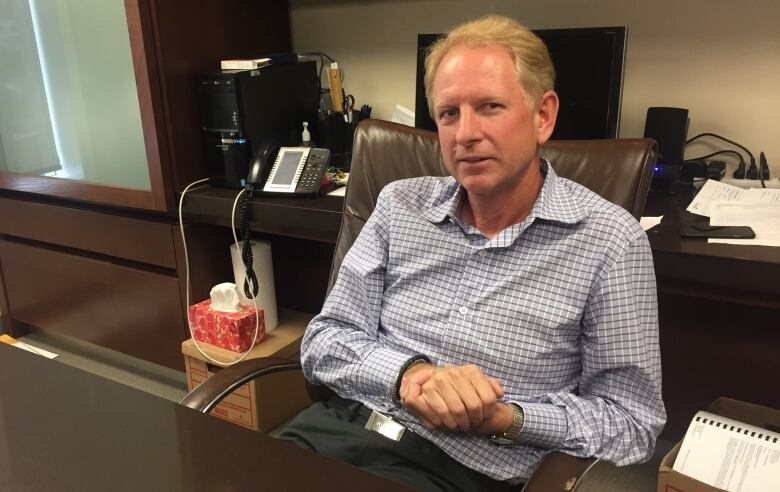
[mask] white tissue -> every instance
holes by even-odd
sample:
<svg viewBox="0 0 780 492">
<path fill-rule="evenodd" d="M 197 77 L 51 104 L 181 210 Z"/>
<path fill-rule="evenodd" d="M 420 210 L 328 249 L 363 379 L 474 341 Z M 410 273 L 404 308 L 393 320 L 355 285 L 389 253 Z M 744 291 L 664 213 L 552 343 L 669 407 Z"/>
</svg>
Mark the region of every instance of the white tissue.
<svg viewBox="0 0 780 492">
<path fill-rule="evenodd" d="M 217 285 L 212 288 L 210 292 L 210 298 L 211 300 L 210 309 L 223 312 L 237 312 L 242 310 L 239 294 L 235 284 L 230 282 L 226 282 Z"/>
</svg>

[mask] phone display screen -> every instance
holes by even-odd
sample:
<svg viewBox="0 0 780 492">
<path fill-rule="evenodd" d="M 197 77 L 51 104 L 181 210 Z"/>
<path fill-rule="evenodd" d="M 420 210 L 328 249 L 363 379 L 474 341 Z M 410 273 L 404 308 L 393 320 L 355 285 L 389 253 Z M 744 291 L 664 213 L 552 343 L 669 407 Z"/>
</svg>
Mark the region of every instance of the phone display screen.
<svg viewBox="0 0 780 492">
<path fill-rule="evenodd" d="M 275 175 L 272 182 L 273 185 L 287 185 L 291 184 L 296 174 L 300 162 L 303 155 L 303 151 L 285 151 L 282 156 L 277 168 Z"/>
</svg>

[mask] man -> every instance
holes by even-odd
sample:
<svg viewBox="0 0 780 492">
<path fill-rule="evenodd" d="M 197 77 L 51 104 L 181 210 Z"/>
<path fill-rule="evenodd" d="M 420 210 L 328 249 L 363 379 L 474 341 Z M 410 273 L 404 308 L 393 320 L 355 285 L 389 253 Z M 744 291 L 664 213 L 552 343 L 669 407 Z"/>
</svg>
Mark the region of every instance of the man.
<svg viewBox="0 0 780 492">
<path fill-rule="evenodd" d="M 451 178 L 427 177 L 390 183 L 380 194 L 376 208 L 347 256 L 323 310 L 309 325 L 302 346 L 302 361 L 307 379 L 328 386 L 339 395 L 302 413 L 283 437 L 310 448 L 424 490 L 495 490 L 527 480 L 537 463 L 552 449 L 580 456 L 596 456 L 622 465 L 649 459 L 666 418 L 661 396 L 655 285 L 651 252 L 644 232 L 630 214 L 579 185 L 555 175 L 554 165 L 539 157 L 539 148 L 553 132 L 558 106 L 552 65 L 543 43 L 528 30 L 508 18 L 488 16 L 457 27 L 431 49 L 426 60 L 426 95 L 437 126 L 444 161 Z M 406 428 L 399 442 L 362 427 L 374 409 Z M 376 425 L 376 414 L 367 427 L 394 430 L 394 424 Z"/>
</svg>

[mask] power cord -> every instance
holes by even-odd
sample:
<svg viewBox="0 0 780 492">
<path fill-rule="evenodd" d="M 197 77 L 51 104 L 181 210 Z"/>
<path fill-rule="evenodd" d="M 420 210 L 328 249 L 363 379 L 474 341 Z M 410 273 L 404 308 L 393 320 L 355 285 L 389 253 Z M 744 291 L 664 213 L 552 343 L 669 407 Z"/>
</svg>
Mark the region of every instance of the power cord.
<svg viewBox="0 0 780 492">
<path fill-rule="evenodd" d="M 763 151 L 761 151 L 759 158 L 759 167 L 761 175 L 766 179 L 770 179 L 770 173 L 767 160 Z M 765 185 L 762 180 L 762 184 L 765 188 Z"/>
<path fill-rule="evenodd" d="M 733 176 L 738 179 L 744 178 L 746 165 L 745 164 L 744 156 L 739 152 L 729 149 L 718 151 L 705 155 L 694 158 L 683 160 L 683 170 L 687 164 L 689 166 L 694 166 L 698 163 L 702 163 L 704 167 L 704 171 L 703 172 L 705 176 L 709 176 L 710 166 L 713 166 L 715 161 L 707 162 L 705 159 L 724 154 L 728 154 L 736 156 L 739 160 L 738 167 Z M 721 161 L 716 161 L 724 164 L 724 172 L 725 170 L 725 162 Z"/>
<path fill-rule="evenodd" d="M 194 182 L 188 185 L 182 192 L 180 197 L 178 210 L 180 231 L 182 239 L 185 263 L 186 293 L 186 307 L 187 323 L 190 336 L 197 350 L 207 359 L 212 362 L 224 367 L 228 367 L 242 361 L 248 356 L 255 344 L 259 331 L 259 316 L 255 315 L 256 324 L 253 339 L 249 349 L 243 353 L 241 357 L 233 361 L 221 361 L 212 357 L 205 353 L 194 336 L 190 314 L 190 280 L 188 254 L 183 224 L 183 216 L 182 212 L 185 195 L 193 186 L 209 181 L 209 177 Z M 236 205 L 246 189 L 242 189 L 237 195 L 233 205 L 231 220 L 234 240 L 237 248 L 239 247 L 235 231 L 235 213 Z M 247 295 L 247 297 L 252 299 L 257 314 L 258 308 L 256 297 Z"/>
<path fill-rule="evenodd" d="M 319 57 L 320 61 L 320 65 L 318 78 L 318 82 L 320 93 L 329 93 L 329 88 L 324 90 L 321 86 L 322 74 L 325 64 L 325 58 L 331 61 L 329 62 L 335 63 L 336 61 L 326 53 L 319 51 L 312 52 L 305 52 L 298 54 L 301 56 L 315 56 Z M 339 64 L 339 72 L 342 85 L 345 79 L 345 73 Z"/>
<path fill-rule="evenodd" d="M 726 142 L 738 147 L 746 152 L 750 159 L 750 165 L 746 173 L 741 165 L 734 173 L 734 178 L 739 179 L 743 179 L 746 175 L 748 179 L 755 179 L 757 178 L 761 180 L 762 187 L 766 187 L 764 182 L 763 173 L 757 168 L 754 156 L 746 147 L 732 140 L 714 133 L 708 132 L 704 132 L 685 141 L 686 145 L 702 137 L 712 137 Z"/>
<path fill-rule="evenodd" d="M 745 166 L 744 156 L 740 153 L 734 150 L 727 149 L 714 152 L 706 155 L 700 156 L 695 158 L 687 159 L 683 162 L 689 162 L 703 160 L 713 157 L 718 155 L 729 154 L 737 156 L 739 160 L 739 164 L 744 170 Z"/>
</svg>

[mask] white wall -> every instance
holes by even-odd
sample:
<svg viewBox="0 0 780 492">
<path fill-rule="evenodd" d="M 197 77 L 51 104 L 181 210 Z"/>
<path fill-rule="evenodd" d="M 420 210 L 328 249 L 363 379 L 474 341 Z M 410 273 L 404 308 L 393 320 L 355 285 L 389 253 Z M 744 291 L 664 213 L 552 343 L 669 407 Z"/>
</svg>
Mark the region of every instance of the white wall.
<svg viewBox="0 0 780 492">
<path fill-rule="evenodd" d="M 346 72 L 345 89 L 356 96 L 357 105 L 367 103 L 374 107 L 373 117 L 389 119 L 396 103 L 414 109 L 417 33 L 443 32 L 459 22 L 490 12 L 512 16 L 533 29 L 626 25 L 628 32 L 620 137 L 642 137 L 647 106 L 672 106 L 688 108 L 690 112 L 689 136 L 707 131 L 721 134 L 747 146 L 758 159 L 758 151 L 765 151 L 774 178 L 780 175 L 780 2 L 773 0 L 658 0 L 651 2 L 636 0 L 526 0 L 504 1 L 422 0 L 291 0 L 293 46 L 296 51 L 324 51 L 339 61 Z M 686 156 L 691 158 L 721 146 L 715 143 L 689 145 Z"/>
</svg>

